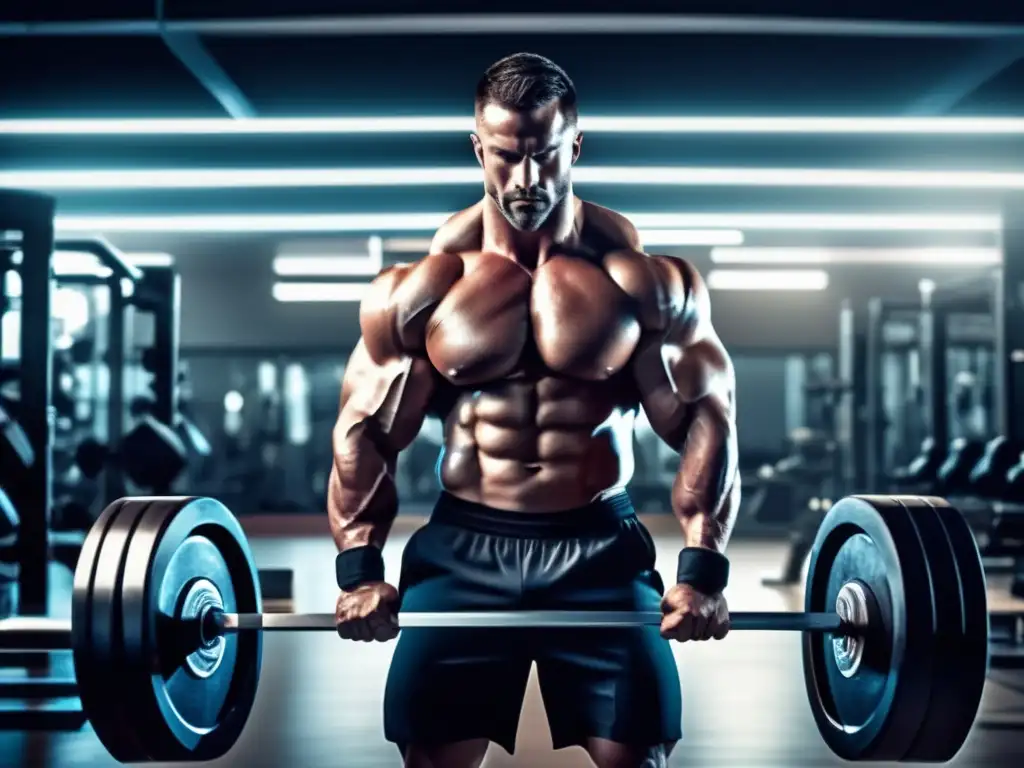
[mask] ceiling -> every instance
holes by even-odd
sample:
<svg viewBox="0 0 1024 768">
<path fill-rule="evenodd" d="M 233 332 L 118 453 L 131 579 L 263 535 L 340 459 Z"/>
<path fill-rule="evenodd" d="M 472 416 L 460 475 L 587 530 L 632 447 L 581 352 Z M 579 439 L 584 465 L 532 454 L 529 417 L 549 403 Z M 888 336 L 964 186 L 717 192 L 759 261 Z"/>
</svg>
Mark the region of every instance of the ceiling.
<svg viewBox="0 0 1024 768">
<path fill-rule="evenodd" d="M 343 3 L 349 16 L 339 16 L 337 1 L 155 0 L 166 25 L 157 25 L 153 0 L 113 0 L 72 5 L 61 0 L 36 0 L 0 8 L 0 123 L 15 118 L 406 116 L 470 115 L 474 81 L 491 62 L 522 49 L 549 55 L 569 72 L 579 90 L 583 116 L 1024 116 L 1024 5 L 972 3 L 950 10 L 941 4 L 861 2 L 772 2 L 630 2 L 628 15 L 614 3 L 549 2 L 490 3 L 485 14 L 475 2 L 431 2 L 381 0 Z M 124 136 L 0 134 L 0 171 L 227 168 L 468 168 L 474 165 L 466 135 L 459 131 L 441 134 Z M 580 167 L 681 166 L 711 168 L 1015 171 L 1024 165 L 1024 135 L 814 135 L 593 133 L 586 136 Z M 245 213 L 249 214 L 447 212 L 472 203 L 480 195 L 479 183 L 435 183 L 429 178 L 417 185 L 173 189 L 57 189 L 60 216 Z M 656 186 L 625 183 L 577 185 L 580 196 L 629 212 L 998 212 L 1006 193 L 1001 190 L 870 186 L 795 186 L 784 181 L 764 184 L 729 183 Z"/>
</svg>

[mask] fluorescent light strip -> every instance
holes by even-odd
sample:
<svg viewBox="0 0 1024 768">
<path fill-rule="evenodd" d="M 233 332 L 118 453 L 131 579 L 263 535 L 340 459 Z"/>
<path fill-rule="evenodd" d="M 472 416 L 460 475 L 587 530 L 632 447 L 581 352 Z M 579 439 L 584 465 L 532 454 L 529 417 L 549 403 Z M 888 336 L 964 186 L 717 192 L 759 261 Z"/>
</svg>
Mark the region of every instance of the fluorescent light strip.
<svg viewBox="0 0 1024 768">
<path fill-rule="evenodd" d="M 928 231 L 997 232 L 1001 230 L 1002 220 L 1000 214 L 878 214 L 758 213 L 704 213 L 670 214 L 624 214 L 637 228 L 734 228 L 742 230 L 801 231 Z"/>
<path fill-rule="evenodd" d="M 60 233 L 200 233 L 245 234 L 266 233 L 407 232 L 426 233 L 438 229 L 452 214 L 448 212 L 434 213 L 177 215 L 148 216 L 56 216 L 55 226 Z M 783 214 L 705 213 L 625 213 L 626 217 L 640 229 L 692 228 L 788 231 L 868 231 L 999 232 L 1003 223 L 999 214 L 826 214 L 804 213 Z"/>
<path fill-rule="evenodd" d="M 276 282 L 272 287 L 272 296 L 276 301 L 288 303 L 325 302 L 360 302 L 368 287 L 368 283 L 318 283 Z"/>
<path fill-rule="evenodd" d="M 13 135 L 243 135 L 302 134 L 390 134 L 467 133 L 475 128 L 472 116 L 366 116 L 362 117 L 284 118 L 255 118 L 243 120 L 220 118 L 66 119 L 22 119 L 0 120 L 0 134 Z M 629 116 L 581 116 L 580 129 L 595 133 L 751 134 L 762 134 L 991 135 L 1024 135 L 1024 119 L 980 117 L 762 117 Z"/>
<path fill-rule="evenodd" d="M 738 248 L 720 247 L 713 248 L 710 255 L 712 262 L 722 264 L 889 264 L 897 265 L 924 264 L 937 266 L 994 265 L 1001 263 L 1001 250 L 994 248 L 943 248 L 935 247 L 913 248 L 832 248 L 744 247 Z"/>
<path fill-rule="evenodd" d="M 639 230 L 639 235 L 643 246 L 729 246 L 742 245 L 744 238 L 743 232 L 735 229 L 663 229 Z M 388 238 L 383 241 L 383 249 L 392 253 L 428 253 L 431 243 L 431 238 Z"/>
<path fill-rule="evenodd" d="M 383 239 L 383 249 L 388 252 L 393 253 L 416 253 L 423 254 L 428 252 L 432 242 L 431 238 L 396 237 Z"/>
<path fill-rule="evenodd" d="M 55 226 L 61 233 L 110 232 L 163 232 L 222 233 L 301 232 L 305 233 L 340 232 L 405 231 L 425 232 L 438 229 L 451 214 L 445 213 L 405 214 L 372 213 L 368 214 L 280 214 L 125 216 L 112 216 L 56 217 Z"/>
<path fill-rule="evenodd" d="M 828 274 L 821 270 L 710 270 L 706 279 L 708 287 L 712 290 L 725 291 L 821 291 L 828 287 L 829 279 Z"/>
<path fill-rule="evenodd" d="M 366 257 L 322 255 L 297 255 L 293 256 L 278 256 L 274 258 L 272 265 L 274 273 L 280 276 L 361 276 L 376 275 L 381 269 L 380 263 Z"/>
<path fill-rule="evenodd" d="M 152 252 L 134 252 L 124 254 L 128 262 L 133 265 L 139 267 L 168 267 L 173 265 L 175 261 L 174 256 L 168 253 Z"/>
<path fill-rule="evenodd" d="M 88 276 L 95 276 L 103 278 L 110 276 L 111 272 L 110 268 L 101 265 L 97 257 L 91 253 L 76 251 L 55 251 L 51 258 L 52 267 L 55 274 L 67 277 L 83 275 Z M 126 262 L 137 267 L 172 266 L 175 258 L 170 254 L 154 252 L 140 252 L 138 253 L 121 253 Z M 21 251 L 14 251 L 15 262 L 20 263 Z M 9 274 L 17 277 L 17 273 L 13 272 Z"/>
<path fill-rule="evenodd" d="M 707 229 L 701 230 L 675 229 L 655 230 L 639 230 L 640 240 L 643 246 L 732 246 L 741 245 L 744 241 L 744 234 L 738 230 L 723 230 Z"/>
<path fill-rule="evenodd" d="M 383 241 L 380 236 L 372 235 L 367 240 L 367 255 L 352 255 L 330 252 L 334 244 L 327 242 L 299 242 L 282 244 L 272 263 L 274 273 L 281 276 L 362 276 L 375 275 L 381 270 L 383 261 Z"/>
<path fill-rule="evenodd" d="M 379 271 L 383 261 L 383 238 L 378 235 L 372 235 L 368 238 L 367 247 L 368 255 L 372 264 L 376 266 Z"/>
<path fill-rule="evenodd" d="M 375 187 L 478 185 L 481 180 L 479 168 L 433 168 L 141 169 L 74 171 L 0 171 L 0 186 L 45 190 L 102 190 L 262 188 Z M 781 168 L 725 168 L 606 166 L 577 168 L 573 173 L 573 181 L 584 184 L 657 186 L 706 186 L 826 188 L 900 188 L 1024 190 L 1024 173 L 979 171 Z"/>
</svg>

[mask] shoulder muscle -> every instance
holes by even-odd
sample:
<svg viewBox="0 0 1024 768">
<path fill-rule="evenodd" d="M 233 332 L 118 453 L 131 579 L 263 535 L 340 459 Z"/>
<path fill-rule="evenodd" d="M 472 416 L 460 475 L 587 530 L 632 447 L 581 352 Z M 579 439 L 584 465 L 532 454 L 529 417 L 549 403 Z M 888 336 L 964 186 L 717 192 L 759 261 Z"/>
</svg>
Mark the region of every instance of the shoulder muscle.
<svg viewBox="0 0 1024 768">
<path fill-rule="evenodd" d="M 710 309 L 705 286 L 697 271 L 687 261 L 667 256 L 653 256 L 631 249 L 614 251 L 605 255 L 603 262 L 609 277 L 635 302 L 644 332 L 666 331 L 671 326 L 694 321 L 707 314 Z"/>
<path fill-rule="evenodd" d="M 384 270 L 373 280 L 360 306 L 360 330 L 369 356 L 377 363 L 423 350 L 425 329 L 431 313 L 462 275 L 464 267 L 462 259 L 458 255 L 436 252 L 415 263 L 395 265 Z"/>
</svg>

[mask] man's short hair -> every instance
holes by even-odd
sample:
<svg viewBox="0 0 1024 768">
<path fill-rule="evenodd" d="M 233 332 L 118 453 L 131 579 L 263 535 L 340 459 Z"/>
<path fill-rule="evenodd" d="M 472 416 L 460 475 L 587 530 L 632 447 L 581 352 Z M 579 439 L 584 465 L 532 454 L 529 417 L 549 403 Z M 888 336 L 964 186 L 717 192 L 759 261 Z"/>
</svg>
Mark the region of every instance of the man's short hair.
<svg viewBox="0 0 1024 768">
<path fill-rule="evenodd" d="M 517 53 L 499 60 L 488 68 L 478 82 L 476 89 L 475 108 L 478 112 L 487 104 L 495 104 L 514 111 L 531 111 L 557 100 L 568 122 L 575 124 L 578 116 L 577 95 L 574 84 L 565 71 L 548 58 L 533 53 Z"/>
</svg>

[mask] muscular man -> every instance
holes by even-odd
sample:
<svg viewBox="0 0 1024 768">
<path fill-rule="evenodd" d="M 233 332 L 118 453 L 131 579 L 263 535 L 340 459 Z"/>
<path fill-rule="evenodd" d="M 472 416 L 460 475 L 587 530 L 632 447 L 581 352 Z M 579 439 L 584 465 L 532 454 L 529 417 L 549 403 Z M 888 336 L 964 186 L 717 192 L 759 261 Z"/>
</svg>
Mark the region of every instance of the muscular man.
<svg viewBox="0 0 1024 768">
<path fill-rule="evenodd" d="M 711 324 L 707 291 L 698 273 L 683 260 L 641 253 L 635 229 L 619 215 L 575 198 L 569 174 L 580 153 L 575 89 L 564 71 L 543 57 L 521 53 L 493 64 L 478 84 L 473 148 L 484 175 L 486 197 L 441 228 L 430 256 L 380 273 L 360 309 L 361 336 L 344 375 L 329 494 L 329 517 L 339 551 L 337 621 L 342 638 L 383 641 L 398 635 L 397 611 L 608 610 L 663 611 L 661 626 L 614 629 L 406 629 L 397 643 L 384 696 L 385 735 L 402 750 L 406 766 L 478 767 L 491 741 L 512 752 L 531 663 L 536 663 L 555 748 L 581 745 L 599 768 L 660 766 L 681 734 L 681 691 L 669 640 L 722 638 L 728 630 L 726 547 L 738 500 L 733 371 L 730 361 Z M 642 406 L 655 432 L 682 456 L 670 503 L 683 531 L 677 578 L 667 592 L 656 569 L 652 538 L 635 515 L 625 489 L 631 477 L 633 418 Z M 444 488 L 429 520 L 406 544 L 398 589 L 384 582 L 381 552 L 398 509 L 393 473 L 397 455 L 414 439 L 427 413 L 436 413 L 446 426 L 438 476 Z"/>
</svg>

